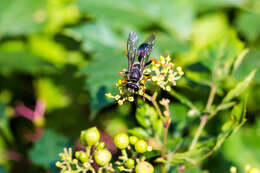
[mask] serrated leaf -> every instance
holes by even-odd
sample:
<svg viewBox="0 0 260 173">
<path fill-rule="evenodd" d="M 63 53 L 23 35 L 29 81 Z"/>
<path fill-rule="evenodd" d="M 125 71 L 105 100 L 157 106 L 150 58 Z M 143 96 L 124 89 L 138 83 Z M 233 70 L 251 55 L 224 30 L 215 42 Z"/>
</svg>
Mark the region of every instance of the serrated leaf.
<svg viewBox="0 0 260 173">
<path fill-rule="evenodd" d="M 43 24 L 45 18 L 46 12 L 44 11 L 46 7 L 46 1 L 44 0 L 37 1 L 31 0 L 3 0 L 1 1 L 0 12 L 0 37 L 4 35 L 20 35 L 37 32 L 41 30 L 42 30 Z"/>
<path fill-rule="evenodd" d="M 40 140 L 35 143 L 32 149 L 29 153 L 30 158 L 34 163 L 42 166 L 48 169 L 55 167 L 55 161 L 59 160 L 59 153 L 63 152 L 64 147 L 67 147 L 69 143 L 69 140 L 65 137 L 61 135 L 60 135 L 53 131 L 49 129 L 46 129 L 43 134 L 43 135 L 40 139 Z"/>
<path fill-rule="evenodd" d="M 253 70 L 245 79 L 237 84 L 236 87 L 229 91 L 225 97 L 224 98 L 222 102 L 223 103 L 228 102 L 234 98 L 240 95 L 248 86 L 253 79 L 255 75 L 256 71 L 257 70 Z"/>
<path fill-rule="evenodd" d="M 134 127 L 136 128 L 129 129 L 128 132 L 129 133 L 132 135 L 139 137 L 137 138 L 146 139 L 150 137 L 150 136 L 146 130 L 142 128 L 138 127 Z"/>
</svg>

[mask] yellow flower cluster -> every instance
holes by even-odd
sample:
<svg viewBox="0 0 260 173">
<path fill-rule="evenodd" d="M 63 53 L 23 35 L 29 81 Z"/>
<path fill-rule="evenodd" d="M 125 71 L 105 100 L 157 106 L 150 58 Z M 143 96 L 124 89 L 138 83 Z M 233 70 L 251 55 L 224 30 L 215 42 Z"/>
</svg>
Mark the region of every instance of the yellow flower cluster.
<svg viewBox="0 0 260 173">
<path fill-rule="evenodd" d="M 133 102 L 134 100 L 135 99 L 131 96 L 121 97 L 123 96 L 117 95 L 113 96 L 111 93 L 107 93 L 105 94 L 107 98 L 114 98 L 117 102 L 119 105 L 123 105 L 124 101 L 128 101 Z"/>
<path fill-rule="evenodd" d="M 171 90 L 171 85 L 175 86 L 176 85 L 176 81 L 181 78 L 184 74 L 184 73 L 179 65 L 176 69 L 178 71 L 174 71 L 174 65 L 171 61 L 171 60 L 170 56 L 165 57 L 161 56 L 160 59 L 160 61 L 154 61 L 152 62 L 152 66 L 149 68 L 145 69 L 145 73 L 155 72 L 155 75 L 153 75 L 152 80 L 154 82 L 164 90 L 169 91 Z"/>
</svg>

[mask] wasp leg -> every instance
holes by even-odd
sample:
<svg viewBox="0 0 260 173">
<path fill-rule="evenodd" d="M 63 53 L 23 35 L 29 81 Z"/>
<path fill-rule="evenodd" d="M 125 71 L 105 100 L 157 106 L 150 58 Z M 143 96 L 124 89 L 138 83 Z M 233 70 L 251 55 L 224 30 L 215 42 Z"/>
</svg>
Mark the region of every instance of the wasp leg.
<svg viewBox="0 0 260 173">
<path fill-rule="evenodd" d="M 125 72 L 119 72 L 119 75 L 125 79 L 127 79 L 127 76 L 125 76 L 129 73 L 127 71 Z"/>
<path fill-rule="evenodd" d="M 144 74 L 142 75 L 148 79 L 153 77 L 151 76 L 153 75 L 148 74 Z"/>
<path fill-rule="evenodd" d="M 144 64 L 146 65 L 144 65 L 145 67 L 149 65 L 153 62 L 156 64 L 157 62 L 155 58 L 152 58 L 151 60 Z"/>
<path fill-rule="evenodd" d="M 145 93 L 145 85 L 144 84 L 140 84 L 140 85 L 142 89 L 142 95 L 144 102 L 145 100 L 145 95 L 144 97 Z"/>
</svg>

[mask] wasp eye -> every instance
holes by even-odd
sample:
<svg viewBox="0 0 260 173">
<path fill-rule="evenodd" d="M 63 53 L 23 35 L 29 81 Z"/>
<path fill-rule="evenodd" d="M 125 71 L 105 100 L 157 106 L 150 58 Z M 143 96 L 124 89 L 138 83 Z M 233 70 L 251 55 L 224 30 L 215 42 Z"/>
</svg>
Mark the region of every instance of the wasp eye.
<svg viewBox="0 0 260 173">
<path fill-rule="evenodd" d="M 134 91 L 136 92 L 140 89 L 139 88 L 136 84 L 134 87 Z"/>
</svg>

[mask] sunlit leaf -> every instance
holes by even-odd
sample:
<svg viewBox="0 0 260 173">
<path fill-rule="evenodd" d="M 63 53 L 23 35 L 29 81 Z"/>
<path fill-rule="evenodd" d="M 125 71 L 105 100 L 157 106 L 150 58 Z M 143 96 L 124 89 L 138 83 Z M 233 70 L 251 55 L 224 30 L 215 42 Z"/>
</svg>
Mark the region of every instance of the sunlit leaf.
<svg viewBox="0 0 260 173">
<path fill-rule="evenodd" d="M 187 38 L 191 32 L 191 28 L 194 14 L 192 6 L 188 2 L 179 0 L 175 1 L 169 1 L 171 0 L 163 1 L 150 1 L 146 0 L 142 1 L 137 0 L 127 1 L 123 1 L 103 0 L 98 1 L 92 0 L 79 0 L 78 5 L 81 12 L 89 14 L 100 20 L 104 20 L 112 22 L 116 25 L 122 27 L 129 26 L 140 27 L 150 25 L 157 22 L 168 30 L 173 34 L 176 34 L 182 38 Z M 184 11 L 180 9 L 187 9 Z"/>
<path fill-rule="evenodd" d="M 0 12 L 0 37 L 4 35 L 20 35 L 37 32 L 42 30 L 43 24 L 46 19 L 46 10 L 45 12 L 46 5 L 46 1 L 44 0 L 35 1 L 33 0 L 3 0 L 1 1 Z"/>
<path fill-rule="evenodd" d="M 129 129 L 128 132 L 129 133 L 132 135 L 139 137 L 137 138 L 146 139 L 150 137 L 150 136 L 146 130 L 142 128 L 138 127 L 134 127 L 136 128 Z"/>
<path fill-rule="evenodd" d="M 22 51 L 17 52 L 11 51 L 13 52 L 0 52 L 0 73 L 8 74 L 12 72 L 20 72 L 33 74 L 42 73 L 46 73 L 55 72 L 56 70 L 52 65 L 42 60 L 38 57 L 33 55 L 30 53 Z"/>
<path fill-rule="evenodd" d="M 236 87 L 229 91 L 225 97 L 224 98 L 222 102 L 227 102 L 240 95 L 248 86 L 253 79 L 256 72 L 256 70 L 253 71 L 242 81 L 238 83 Z"/>
</svg>

